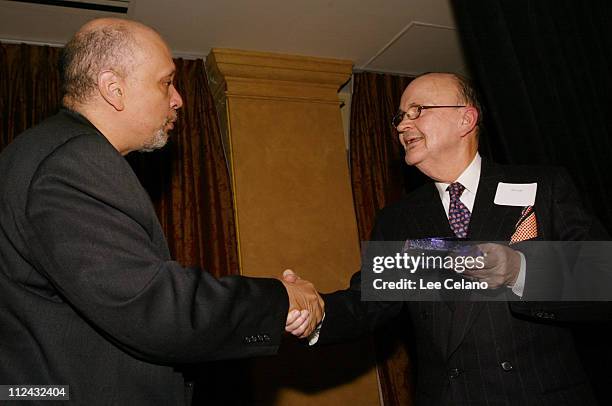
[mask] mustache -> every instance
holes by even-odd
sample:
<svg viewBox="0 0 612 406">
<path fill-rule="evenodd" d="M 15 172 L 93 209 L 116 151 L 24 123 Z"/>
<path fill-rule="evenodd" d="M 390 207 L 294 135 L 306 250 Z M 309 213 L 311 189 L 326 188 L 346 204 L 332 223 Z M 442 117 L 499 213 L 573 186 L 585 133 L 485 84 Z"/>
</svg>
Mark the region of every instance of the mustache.
<svg viewBox="0 0 612 406">
<path fill-rule="evenodd" d="M 424 134 L 422 132 L 417 129 L 408 129 L 402 132 L 398 132 L 400 135 L 405 136 L 411 137 L 414 136 L 424 136 Z"/>
<path fill-rule="evenodd" d="M 164 126 L 170 123 L 173 123 L 177 121 L 178 119 L 178 112 L 174 111 L 170 116 L 165 119 Z"/>
</svg>

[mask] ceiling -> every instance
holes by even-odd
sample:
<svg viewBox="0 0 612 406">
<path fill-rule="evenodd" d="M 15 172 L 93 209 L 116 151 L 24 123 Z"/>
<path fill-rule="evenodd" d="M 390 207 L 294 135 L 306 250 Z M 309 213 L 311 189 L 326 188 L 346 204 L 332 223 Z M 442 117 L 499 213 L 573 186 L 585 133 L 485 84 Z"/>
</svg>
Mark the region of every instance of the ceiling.
<svg viewBox="0 0 612 406">
<path fill-rule="evenodd" d="M 449 71 L 467 74 L 449 0 L 172 0 L 131 0 L 126 17 L 140 21 L 157 29 L 167 41 L 176 57 L 205 58 L 212 47 L 274 52 L 289 54 L 346 59 L 353 61 L 357 70 L 363 70 L 411 75 L 429 71 Z M 0 0 L 0 41 L 58 45 L 63 45 L 80 25 L 94 17 L 126 15 Z"/>
</svg>

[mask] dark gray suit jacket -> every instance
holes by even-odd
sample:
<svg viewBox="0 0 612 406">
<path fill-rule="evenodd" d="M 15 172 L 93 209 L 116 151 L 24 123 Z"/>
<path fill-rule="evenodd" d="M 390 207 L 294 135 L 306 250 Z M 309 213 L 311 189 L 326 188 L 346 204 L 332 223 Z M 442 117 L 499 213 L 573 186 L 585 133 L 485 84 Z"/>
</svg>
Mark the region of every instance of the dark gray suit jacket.
<svg viewBox="0 0 612 406">
<path fill-rule="evenodd" d="M 149 405 L 184 404 L 188 396 L 180 369 L 182 364 L 211 360 L 272 354 L 276 352 L 283 332 L 288 306 L 287 292 L 278 280 L 235 277 L 216 279 L 204 271 L 185 268 L 171 259 L 166 242 L 149 198 L 125 160 L 83 116 L 65 110 L 21 135 L 3 151 L 0 159 L 0 384 L 70 384 L 70 397 L 78 405 Z"/>
<path fill-rule="evenodd" d="M 557 322 L 576 318 L 576 310 L 568 312 L 568 307 L 544 303 L 457 302 L 455 306 L 442 302 L 360 302 L 360 272 L 352 277 L 350 289 L 325 295 L 326 317 L 320 336 L 321 343 L 342 341 L 364 334 L 401 313 L 396 322 L 411 323 L 415 343 L 417 370 L 416 405 L 591 405 L 595 403 L 590 386 L 576 351 L 572 334 L 569 328 Z M 539 182 L 535 206 L 540 240 L 590 240 L 596 227 L 598 240 L 605 234 L 586 213 L 570 180 L 564 172 L 554 168 L 501 166 L 483 160 L 480 180 L 469 228 L 468 238 L 475 241 L 508 241 L 521 214 L 521 207 L 497 206 L 493 202 L 498 182 L 521 183 Z M 398 241 L 431 237 L 453 237 L 447 217 L 434 184 L 430 183 L 411 193 L 407 198 L 381 211 L 371 236 L 373 241 Z M 526 286 L 527 291 L 535 272 L 530 273 L 528 260 Z"/>
</svg>

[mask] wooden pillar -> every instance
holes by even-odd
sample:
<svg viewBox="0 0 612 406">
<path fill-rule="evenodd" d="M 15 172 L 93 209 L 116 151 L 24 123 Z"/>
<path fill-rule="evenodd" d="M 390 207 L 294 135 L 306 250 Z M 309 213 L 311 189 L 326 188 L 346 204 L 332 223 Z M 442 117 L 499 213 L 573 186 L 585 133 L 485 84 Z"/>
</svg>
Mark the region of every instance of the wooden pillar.
<svg viewBox="0 0 612 406">
<path fill-rule="evenodd" d="M 358 237 L 337 91 L 349 78 L 352 68 L 350 61 L 223 49 L 213 49 L 207 59 L 208 74 L 219 112 L 233 181 L 241 274 L 248 276 L 279 276 L 283 269 L 292 268 L 303 278 L 311 280 L 322 293 L 345 288 L 351 275 L 358 269 L 360 261 Z M 254 369 L 254 401 L 279 405 L 336 405 L 340 404 L 379 405 L 378 386 L 369 341 L 313 351 L 290 345 L 284 348 L 279 357 L 256 361 Z M 292 358 L 299 357 L 301 366 Z"/>
</svg>

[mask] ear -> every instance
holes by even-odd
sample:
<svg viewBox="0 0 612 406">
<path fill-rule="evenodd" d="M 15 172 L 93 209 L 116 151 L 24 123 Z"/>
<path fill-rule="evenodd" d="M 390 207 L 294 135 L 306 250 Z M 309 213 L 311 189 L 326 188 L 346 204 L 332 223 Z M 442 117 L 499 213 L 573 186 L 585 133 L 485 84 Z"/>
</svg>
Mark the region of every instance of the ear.
<svg viewBox="0 0 612 406">
<path fill-rule="evenodd" d="M 460 125 L 462 126 L 463 130 L 462 132 L 466 135 L 472 131 L 477 126 L 478 120 L 479 115 L 477 109 L 471 106 L 468 106 L 464 108 L 463 116 L 462 114 Z"/>
<path fill-rule="evenodd" d="M 123 79 L 118 74 L 111 70 L 102 71 L 98 76 L 98 89 L 105 101 L 111 105 L 118 111 L 122 111 L 125 107 L 125 92 Z"/>
</svg>

